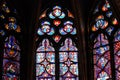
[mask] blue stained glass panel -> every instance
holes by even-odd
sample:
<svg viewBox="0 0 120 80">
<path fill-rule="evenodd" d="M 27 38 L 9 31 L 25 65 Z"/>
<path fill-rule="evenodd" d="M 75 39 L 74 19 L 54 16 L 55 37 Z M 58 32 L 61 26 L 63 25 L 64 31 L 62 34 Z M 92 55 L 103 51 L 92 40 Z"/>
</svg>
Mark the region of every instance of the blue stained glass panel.
<svg viewBox="0 0 120 80">
<path fill-rule="evenodd" d="M 77 57 L 78 52 L 69 52 L 69 59 L 74 62 L 78 62 L 78 55 Z"/>
<path fill-rule="evenodd" d="M 50 43 L 48 39 L 43 39 L 42 43 L 40 43 L 40 44 L 36 51 L 36 80 L 40 80 L 44 79 L 42 80 L 49 78 L 50 78 L 50 80 L 52 80 L 52 79 L 55 80 L 55 54 L 54 50 L 55 52 L 54 48 L 50 45 Z"/>
<path fill-rule="evenodd" d="M 78 75 L 78 64 L 72 64 L 70 67 L 70 72 L 74 74 L 74 75 Z"/>
<path fill-rule="evenodd" d="M 62 19 L 65 17 L 65 13 L 63 11 L 61 15 L 59 18 Z"/>
<path fill-rule="evenodd" d="M 59 54 L 60 58 L 60 62 L 62 62 L 67 61 L 68 57 L 68 53 L 66 52 L 60 52 Z"/>
<path fill-rule="evenodd" d="M 93 50 L 94 58 L 94 80 L 98 79 L 96 80 L 106 79 L 104 80 L 111 78 L 112 74 L 111 76 L 111 68 L 110 59 L 110 55 L 109 46 L 107 45 L 108 41 L 106 36 L 105 35 L 101 33 L 102 34 L 99 34 L 95 41 L 96 43 L 95 42 L 94 47 L 96 49 Z M 106 72 L 107 71 L 109 72 Z"/>
<path fill-rule="evenodd" d="M 115 36 L 115 40 L 113 41 L 120 41 L 120 29 L 116 32 Z"/>
<path fill-rule="evenodd" d="M 45 58 L 45 54 L 43 53 L 37 53 L 36 55 L 37 61 L 36 59 L 36 63 L 38 63 L 42 62 Z"/>
<path fill-rule="evenodd" d="M 46 34 L 50 35 L 53 35 L 55 32 L 54 28 L 51 28 L 50 32 Z"/>
<path fill-rule="evenodd" d="M 49 16 L 51 19 L 55 19 L 55 16 L 53 16 L 52 11 L 49 15 Z"/>
<path fill-rule="evenodd" d="M 108 61 L 108 60 L 103 57 L 101 57 L 98 62 L 98 66 L 101 66 L 99 67 L 104 68 L 106 64 Z"/>
<path fill-rule="evenodd" d="M 50 62 L 55 62 L 55 54 L 53 52 L 49 52 L 47 53 L 46 54 L 46 59 Z"/>
<path fill-rule="evenodd" d="M 45 70 L 44 65 L 41 65 L 37 64 L 36 67 L 36 76 L 38 76 L 42 74 Z"/>
<path fill-rule="evenodd" d="M 48 21 L 44 21 L 40 24 L 43 26 L 44 25 L 50 25 L 50 22 Z"/>
<path fill-rule="evenodd" d="M 40 28 L 38 28 L 37 34 L 40 35 L 44 35 L 44 34 Z"/>
<path fill-rule="evenodd" d="M 60 64 L 60 75 L 64 75 L 68 70 L 68 68 L 66 64 Z"/>
<path fill-rule="evenodd" d="M 9 23 L 8 25 L 10 29 L 11 29 L 15 30 L 17 27 L 17 25 L 13 23 Z"/>
<path fill-rule="evenodd" d="M 109 50 L 109 46 L 103 46 L 105 47 L 100 47 L 94 51 L 95 53 L 101 55 L 105 53 L 105 52 Z"/>
<path fill-rule="evenodd" d="M 78 32 L 77 31 L 75 27 L 71 33 L 73 35 L 74 35 Z"/>
<path fill-rule="evenodd" d="M 68 33 L 64 31 L 62 27 L 61 29 L 59 29 L 60 34 L 62 35 L 66 35 Z"/>
<path fill-rule="evenodd" d="M 61 47 L 59 51 L 60 51 L 59 54 L 60 59 L 59 57 L 60 67 L 60 80 L 65 79 L 66 80 L 68 78 L 71 80 L 73 77 L 73 79 L 77 79 L 78 77 L 78 57 L 77 59 L 78 55 L 78 52 L 76 51 L 78 51 L 74 44 L 73 45 L 72 39 L 68 38 L 67 38 L 64 43 L 64 46 Z M 70 52 L 67 52 L 68 51 Z"/>
<path fill-rule="evenodd" d="M 50 32 L 50 26 L 48 25 L 43 25 L 41 29 L 44 33 L 46 33 Z"/>
</svg>

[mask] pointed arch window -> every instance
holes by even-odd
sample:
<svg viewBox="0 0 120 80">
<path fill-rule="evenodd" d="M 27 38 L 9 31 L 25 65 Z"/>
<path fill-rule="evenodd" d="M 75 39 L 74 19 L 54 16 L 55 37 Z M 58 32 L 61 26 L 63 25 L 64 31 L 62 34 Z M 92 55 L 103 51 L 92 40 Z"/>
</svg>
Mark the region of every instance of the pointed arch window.
<svg viewBox="0 0 120 80">
<path fill-rule="evenodd" d="M 16 18 L 17 14 L 16 9 L 13 8 L 9 3 L 4 0 L 5 1 L 0 1 L 1 5 L 0 6 L 0 38 L 2 41 L 0 48 L 1 49 L 3 54 L 1 54 L 2 56 L 2 71 L 1 69 L 2 80 L 20 80 L 20 52 L 21 50 L 19 40 L 18 38 L 21 31 L 21 29 L 18 22 L 17 21 L 17 16 Z"/>
<path fill-rule="evenodd" d="M 115 17 L 115 13 L 113 9 L 113 6 L 111 5 L 109 0 L 101 0 L 103 1 L 98 1 L 98 2 L 95 9 L 94 10 L 91 17 L 90 24 L 90 29 L 89 27 L 90 33 L 90 44 L 92 47 L 92 49 L 90 50 L 93 55 L 94 72 L 94 80 L 102 80 L 100 79 L 108 80 L 106 79 L 119 80 L 120 78 L 120 57 L 119 53 L 120 47 L 119 42 L 120 44 L 119 40 L 120 41 L 119 37 L 120 33 L 119 30 L 119 26 L 120 26 L 118 22 L 117 17 Z"/>
<path fill-rule="evenodd" d="M 76 27 L 74 23 L 74 17 L 72 13 L 67 9 L 62 6 L 58 5 L 56 5 L 47 9 L 41 14 L 39 18 L 39 22 L 38 27 L 36 33 L 36 48 L 37 46 L 36 53 L 36 80 L 40 80 L 44 79 L 55 80 L 57 79 L 62 80 L 78 80 L 79 78 L 78 54 L 79 55 L 77 47 L 77 38 L 76 36 L 77 32 Z"/>
</svg>

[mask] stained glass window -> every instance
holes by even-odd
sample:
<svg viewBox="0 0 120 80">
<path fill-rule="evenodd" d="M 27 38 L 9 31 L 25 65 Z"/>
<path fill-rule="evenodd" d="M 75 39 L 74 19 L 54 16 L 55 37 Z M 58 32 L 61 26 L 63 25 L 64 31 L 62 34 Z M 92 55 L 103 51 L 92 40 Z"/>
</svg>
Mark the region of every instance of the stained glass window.
<svg viewBox="0 0 120 80">
<path fill-rule="evenodd" d="M 59 52 L 60 50 L 59 55 L 59 59 L 60 65 L 59 63 L 60 67 L 60 80 L 67 80 L 65 79 L 69 80 L 73 79 L 71 80 L 78 80 L 78 50 L 75 46 L 71 39 L 69 38 L 67 38 L 64 43 L 64 45 L 60 48 Z"/>
<path fill-rule="evenodd" d="M 17 41 L 16 40 L 14 36 L 10 36 L 6 38 L 4 46 L 4 52 L 3 67 L 4 68 L 3 71 L 4 69 L 3 74 L 3 79 L 7 80 L 11 79 L 15 80 L 19 80 L 19 76 L 20 70 L 19 72 L 20 68 L 20 63 L 19 65 L 20 57 L 20 48 Z"/>
<path fill-rule="evenodd" d="M 76 27 L 74 23 L 74 17 L 72 13 L 67 9 L 62 6 L 56 5 L 49 8 L 42 13 L 39 18 L 39 22 L 37 30 L 36 44 L 37 48 L 36 53 L 36 80 L 78 80 L 79 78 L 78 58 L 78 49 L 76 43 L 77 43 L 77 39 L 76 36 L 77 32 Z M 60 71 L 57 71 L 58 70 Z"/>
<path fill-rule="evenodd" d="M 98 1 L 97 5 L 92 14 L 91 13 L 90 26 L 90 41 L 89 41 L 91 46 L 89 47 L 93 47 L 90 49 L 91 54 L 93 54 L 94 73 L 94 80 L 118 80 L 120 79 L 119 75 L 120 77 L 120 54 L 119 56 L 120 44 L 119 46 L 120 37 L 119 24 L 116 16 L 115 15 L 115 11 L 114 13 L 113 7 L 110 3 L 109 0 L 101 0 L 103 1 Z"/>
<path fill-rule="evenodd" d="M 98 79 L 97 80 L 105 79 L 104 80 L 111 78 L 111 66 L 110 62 L 111 58 L 110 57 L 110 53 L 109 48 L 110 50 L 108 43 L 107 37 L 103 34 L 99 34 L 95 40 L 94 43 L 95 41 L 94 45 L 93 49 L 94 48 L 93 52 L 94 58 L 94 77 Z"/>
<path fill-rule="evenodd" d="M 55 80 L 55 75 L 54 77 L 55 73 L 55 52 L 54 48 L 50 45 L 50 43 L 48 39 L 44 39 L 42 42 L 43 43 L 39 46 L 41 47 L 38 47 L 36 57 L 36 80 L 45 80 L 43 79 L 50 80 Z"/>
<path fill-rule="evenodd" d="M 116 80 L 119 80 L 120 78 L 120 29 L 116 32 L 114 40 L 115 43 L 114 44 L 114 54 L 115 66 Z"/>
<path fill-rule="evenodd" d="M 1 5 L 0 6 L 0 39 L 4 41 L 3 44 L 2 46 L 1 44 L 2 51 L 3 53 L 2 60 L 3 58 L 2 63 L 3 63 L 2 66 L 2 80 L 20 80 L 20 50 L 21 52 L 19 40 L 16 38 L 20 35 L 19 34 L 21 31 L 19 24 L 17 21 L 17 16 L 16 18 L 17 12 L 16 14 L 16 9 L 12 8 L 6 1 L 0 1 Z"/>
</svg>

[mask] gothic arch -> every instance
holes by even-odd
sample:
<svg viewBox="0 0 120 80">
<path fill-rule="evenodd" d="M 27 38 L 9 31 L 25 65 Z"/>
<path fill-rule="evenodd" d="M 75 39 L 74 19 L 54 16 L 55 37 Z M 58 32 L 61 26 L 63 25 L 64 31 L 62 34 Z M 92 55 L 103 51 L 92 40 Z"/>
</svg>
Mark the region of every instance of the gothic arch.
<svg viewBox="0 0 120 80">
<path fill-rule="evenodd" d="M 116 31 L 118 30 L 120 25 L 119 22 L 119 16 L 117 16 L 117 11 L 116 13 L 115 6 L 112 4 L 115 3 L 114 1 L 106 0 L 99 1 L 99 0 L 95 2 L 94 7 L 91 11 L 89 15 L 90 15 L 89 18 L 89 25 L 88 29 L 89 33 L 89 48 L 88 55 L 90 56 L 88 56 L 90 60 L 88 67 L 92 69 L 90 73 L 88 73 L 89 77 L 91 74 L 91 79 L 98 80 L 102 78 L 105 79 L 109 79 L 118 80 L 119 78 L 118 79 L 118 74 L 120 74 L 119 70 L 117 70 L 119 65 L 118 63 L 120 60 L 118 58 L 117 53 L 115 49 L 119 50 L 119 46 L 117 46 L 118 45 L 119 43 L 119 38 L 118 41 L 117 39 L 118 43 L 116 43 L 116 45 L 115 44 L 114 42 L 115 38 L 114 40 L 115 36 L 114 38 L 115 32 L 118 36 L 119 35 L 119 31 L 117 34 Z M 103 39 L 107 39 L 105 40 L 102 41 L 102 37 L 100 37 L 102 42 L 98 42 L 99 40 L 96 41 L 96 38 L 94 38 L 102 33 L 108 37 Z M 95 49 L 95 46 L 98 46 L 101 45 L 101 47 L 96 47 Z M 107 43 L 108 43 L 109 48 L 107 47 Z M 110 64 L 109 67 L 108 65 L 107 67 L 108 63 Z M 117 48 L 113 47 L 116 46 L 118 47 Z M 103 57 L 107 59 L 105 59 L 103 60 Z M 103 62 L 99 62 L 102 60 Z M 108 42 L 105 41 L 107 40 L 108 40 Z M 101 48 L 104 47 L 104 49 Z M 111 51 L 110 52 L 110 53 L 107 52 Z M 104 56 L 107 55 L 107 57 Z M 106 43 L 106 48 L 105 46 Z M 117 61 L 118 61 L 118 62 L 114 62 Z M 108 62 L 109 60 L 110 62 Z M 105 42 L 105 45 L 104 43 Z M 108 57 L 110 58 L 107 58 Z"/>
<path fill-rule="evenodd" d="M 0 63 L 1 64 L 0 69 L 1 73 L 0 74 L 0 78 L 1 80 L 3 79 L 7 80 L 5 79 L 15 79 L 19 80 L 20 78 L 20 62 L 21 64 L 20 60 L 21 56 L 20 58 L 21 54 L 21 28 L 22 28 L 20 23 L 19 21 L 19 17 L 16 10 L 12 4 L 12 3 L 6 0 L 2 0 L 1 2 L 0 0 L 0 38 L 1 42 L 0 45 L 1 43 L 0 49 L 1 49 L 0 53 L 1 51 L 0 58 L 1 58 Z"/>
<path fill-rule="evenodd" d="M 83 25 L 84 27 L 82 20 L 82 13 L 80 11 L 80 4 L 78 3 L 81 3 L 77 0 L 71 1 L 73 0 L 67 1 L 64 2 L 66 3 L 70 3 L 70 5 L 66 4 L 68 5 L 64 4 L 59 4 L 60 2 L 61 1 L 57 1 L 55 0 L 55 4 L 56 2 L 57 4 L 62 6 L 67 8 L 64 9 L 70 9 L 71 12 L 72 10 L 75 20 L 74 18 L 75 22 L 76 23 L 74 23 L 76 27 L 76 28 L 78 31 L 76 32 L 78 32 L 76 36 L 78 40 L 78 41 L 77 45 L 78 43 L 82 45 L 83 46 L 77 46 L 79 50 L 77 51 L 81 54 L 79 56 L 80 60 L 78 61 L 79 67 L 79 72 L 81 72 L 79 76 L 81 80 L 82 79 L 86 79 L 87 78 L 86 75 L 87 77 L 86 68 L 86 58 L 85 49 L 84 36 L 82 35 L 86 35 L 84 33 L 84 29 Z M 38 12 L 39 10 L 38 15 L 39 15 L 37 19 L 36 17 L 36 23 L 38 23 L 34 26 L 37 28 L 33 30 L 37 30 L 39 26 L 39 22 L 38 19 L 40 15 L 39 13 L 41 13 L 41 16 L 43 12 L 44 14 L 45 9 L 51 8 L 49 7 L 51 6 L 47 6 L 44 10 L 43 8 L 46 7 L 44 6 L 49 4 L 43 4 L 42 6 L 42 2 L 44 1 L 40 1 L 39 4 L 41 3 L 41 4 L 38 9 L 39 9 Z M 37 48 L 36 45 L 35 40 L 39 38 L 36 36 L 35 36 L 33 43 L 34 43 L 33 48 L 34 55 L 32 59 L 35 60 L 36 58 L 35 59 L 36 53 L 35 47 L 36 48 Z M 32 71 L 33 72 L 29 72 L 33 74 L 30 74 L 28 75 L 31 76 L 31 80 L 33 78 L 35 78 L 35 74 L 34 74 L 36 71 L 35 70 L 35 66 L 33 66 L 31 67 Z M 33 61 L 32 65 L 35 65 L 35 61 Z M 76 14 L 78 15 L 74 15 L 74 13 Z M 76 6 L 73 5 L 76 4 Z M 49 40 L 52 41 L 52 39 Z M 56 44 L 55 41 L 54 44 Z M 82 60 L 85 59 L 84 61 Z M 36 35 L 36 33 L 34 34 Z M 63 40 L 62 38 L 61 40 Z M 58 56 L 57 58 L 59 58 Z M 57 76 L 59 76 L 58 74 Z M 52 1 L 51 2 L 52 4 Z M 83 66 L 80 66 L 81 65 Z"/>
</svg>

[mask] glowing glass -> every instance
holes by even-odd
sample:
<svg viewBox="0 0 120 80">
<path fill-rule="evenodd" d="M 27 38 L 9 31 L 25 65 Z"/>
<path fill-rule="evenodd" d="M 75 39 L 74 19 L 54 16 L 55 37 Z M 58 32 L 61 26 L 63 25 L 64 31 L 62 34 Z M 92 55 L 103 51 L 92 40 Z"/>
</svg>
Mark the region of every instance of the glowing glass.
<svg viewBox="0 0 120 80">
<path fill-rule="evenodd" d="M 110 18 L 112 15 L 112 11 L 108 11 L 106 14 L 106 16 Z"/>
<path fill-rule="evenodd" d="M 97 7 L 94 11 L 92 16 L 90 25 L 91 25 L 90 37 L 91 39 L 91 45 L 95 44 L 94 45 L 92 50 L 93 51 L 93 55 L 94 69 L 94 80 L 102 80 L 113 79 L 111 78 L 115 77 L 115 80 L 119 80 L 120 78 L 120 77 L 117 76 L 120 76 L 120 72 L 119 68 L 120 60 L 120 33 L 118 26 L 119 28 L 118 23 L 119 25 L 117 18 L 116 19 L 114 15 L 115 13 L 111 10 L 113 9 L 108 0 L 103 0 L 105 1 L 101 1 L 96 5 Z M 114 63 L 115 65 L 112 64 L 111 61 L 112 60 L 114 59 Z M 112 73 L 114 73 L 115 71 L 115 75 L 112 75 Z M 115 55 L 113 56 L 111 58 L 111 55 Z M 114 70 L 113 66 L 114 67 L 116 68 Z M 114 49 L 114 54 L 113 52 Z M 112 65 L 113 67 L 111 67 Z"/>
<path fill-rule="evenodd" d="M 77 79 L 78 77 L 78 59 L 77 61 L 78 54 L 77 49 L 73 44 L 72 40 L 69 38 L 68 37 L 65 41 L 64 46 L 61 47 L 59 51 L 60 51 L 59 54 L 60 69 L 60 78 L 61 80 L 64 79 L 66 80 L 67 78 L 72 79 Z M 70 52 L 67 52 L 68 51 Z"/>
<path fill-rule="evenodd" d="M 74 17 L 70 11 L 68 10 L 66 10 L 66 11 L 59 6 L 54 6 L 53 8 L 49 10 L 49 8 L 41 15 L 39 19 L 41 23 L 37 30 L 37 33 L 39 36 L 40 41 L 43 35 L 44 38 L 40 44 L 36 51 L 36 80 L 55 80 L 56 75 L 58 74 L 60 80 L 78 80 L 79 76 L 77 75 L 79 74 L 78 69 L 78 51 L 74 42 L 69 38 L 67 38 L 63 35 L 67 35 L 68 34 L 72 36 L 76 34 L 77 33 L 76 29 L 73 25 L 74 21 L 73 19 Z M 58 55 L 60 55 L 59 56 L 58 61 L 59 59 L 60 64 L 58 64 L 59 68 L 59 74 L 57 73 L 55 73 L 55 57 L 57 57 Z M 59 54 L 56 54 L 54 53 L 57 51 L 59 51 Z M 67 20 L 70 16 L 71 20 Z M 62 41 L 64 41 L 63 39 L 66 38 L 65 42 Z M 42 16 L 42 15 L 47 15 L 43 17 Z M 67 13 L 68 11 L 68 14 L 64 14 Z M 64 46 L 59 46 L 62 45 Z M 54 45 L 54 49 L 53 47 Z"/>
<path fill-rule="evenodd" d="M 114 28 L 114 27 L 111 26 L 107 28 L 106 31 L 110 36 L 112 32 L 113 32 Z"/>
<path fill-rule="evenodd" d="M 116 72 L 115 70 L 116 74 L 116 80 L 119 80 L 120 79 L 119 75 L 120 77 L 120 29 L 116 32 L 114 41 L 116 42 L 114 45 L 114 54 L 115 66 Z"/>
<path fill-rule="evenodd" d="M 55 52 L 53 51 L 55 51 L 53 47 L 51 46 L 50 45 L 49 40 L 48 39 L 44 39 L 42 42 L 42 46 L 41 44 L 37 49 L 36 58 L 36 80 L 38 79 L 42 79 L 49 78 L 52 80 L 53 79 L 54 80 L 55 76 Z"/>
<path fill-rule="evenodd" d="M 109 46 L 105 46 L 108 44 L 107 37 L 105 35 L 101 34 L 98 34 L 100 35 L 96 38 L 95 42 L 97 43 L 94 44 L 94 48 L 96 49 L 93 50 L 94 56 L 94 78 L 95 76 L 94 80 L 98 79 L 97 80 L 104 78 L 102 79 L 106 79 L 111 78 L 111 68 L 110 59 L 110 55 Z M 103 71 L 102 72 L 102 73 L 99 72 Z M 103 46 L 105 47 L 100 47 Z"/>
<path fill-rule="evenodd" d="M 62 13 L 61 8 L 60 6 L 55 6 L 53 9 L 53 14 L 55 17 L 59 17 Z"/>
<path fill-rule="evenodd" d="M 3 67 L 3 73 L 4 71 L 3 75 L 3 79 L 6 79 L 4 80 L 9 79 L 14 79 L 12 80 L 20 78 L 19 77 L 20 69 L 20 65 L 18 61 L 20 60 L 20 48 L 16 41 L 15 37 L 13 36 L 8 36 L 10 37 L 6 38 L 6 43 L 4 45 L 4 49 L 5 47 L 4 52 Z M 8 59 L 12 58 L 11 59 L 11 60 Z"/>
</svg>

